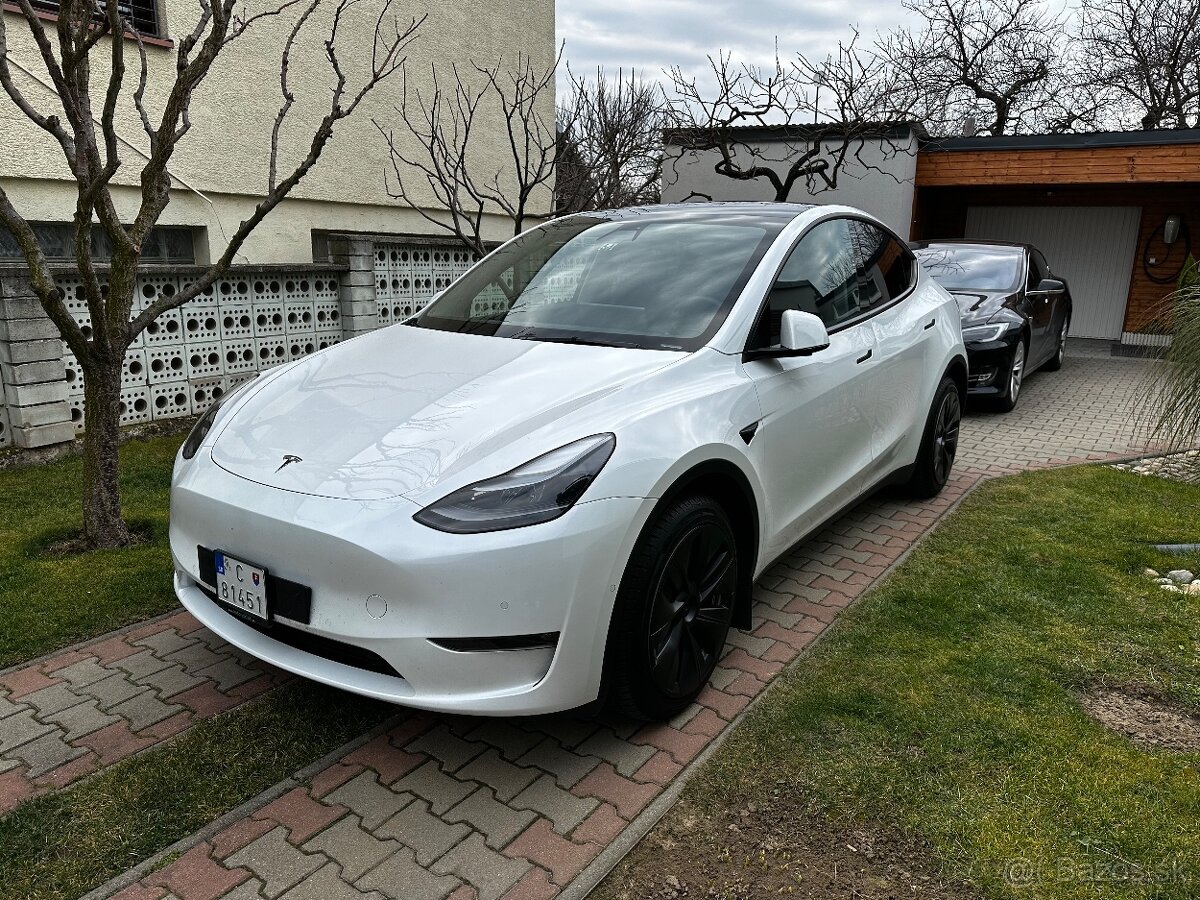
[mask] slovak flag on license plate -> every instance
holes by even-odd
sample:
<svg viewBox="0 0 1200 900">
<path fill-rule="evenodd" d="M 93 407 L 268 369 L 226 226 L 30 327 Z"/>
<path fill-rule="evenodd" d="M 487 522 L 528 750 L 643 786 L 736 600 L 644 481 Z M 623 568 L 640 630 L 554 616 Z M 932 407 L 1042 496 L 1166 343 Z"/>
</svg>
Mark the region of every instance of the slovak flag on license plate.
<svg viewBox="0 0 1200 900">
<path fill-rule="evenodd" d="M 253 582 L 255 586 L 259 586 L 260 581 L 260 577 L 258 573 L 253 573 L 252 576 Z"/>
</svg>

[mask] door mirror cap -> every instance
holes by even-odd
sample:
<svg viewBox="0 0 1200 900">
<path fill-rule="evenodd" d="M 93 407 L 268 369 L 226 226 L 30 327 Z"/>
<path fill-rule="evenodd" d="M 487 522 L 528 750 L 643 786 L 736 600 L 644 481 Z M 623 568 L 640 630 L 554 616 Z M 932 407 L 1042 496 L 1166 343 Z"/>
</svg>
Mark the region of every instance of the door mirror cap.
<svg viewBox="0 0 1200 900">
<path fill-rule="evenodd" d="M 1044 296 L 1061 294 L 1066 291 L 1066 286 L 1064 282 L 1058 279 L 1052 278 L 1044 278 L 1039 283 L 1035 290 L 1027 292 L 1027 295 L 1038 296 Z"/>
<path fill-rule="evenodd" d="M 829 336 L 824 323 L 819 317 L 811 313 L 797 310 L 785 310 L 782 314 L 780 344 L 773 347 L 751 350 L 747 350 L 744 355 L 745 360 L 807 356 L 825 349 L 829 346 Z"/>
</svg>

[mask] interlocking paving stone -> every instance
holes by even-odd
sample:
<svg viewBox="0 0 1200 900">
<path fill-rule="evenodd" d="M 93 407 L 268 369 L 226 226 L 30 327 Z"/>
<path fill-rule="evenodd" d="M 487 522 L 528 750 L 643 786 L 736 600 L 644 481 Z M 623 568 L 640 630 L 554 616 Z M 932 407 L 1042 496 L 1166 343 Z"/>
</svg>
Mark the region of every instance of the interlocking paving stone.
<svg viewBox="0 0 1200 900">
<path fill-rule="evenodd" d="M 341 865 L 341 878 L 352 883 L 388 856 L 400 849 L 400 844 L 394 841 L 376 839 L 364 826 L 360 817 L 351 815 L 342 818 L 334 824 L 316 835 L 303 845 L 305 852 L 322 852 Z"/>
<path fill-rule="evenodd" d="M 355 886 L 364 890 L 377 890 L 393 900 L 443 900 L 461 885 L 456 877 L 434 875 L 423 865 L 418 864 L 411 850 L 402 848 L 360 879 Z"/>
<path fill-rule="evenodd" d="M 376 836 L 384 838 L 394 838 L 415 851 L 417 860 L 422 866 L 427 866 L 446 852 L 470 833 L 470 828 L 462 824 L 449 824 L 431 813 L 428 803 L 418 800 L 409 805 L 391 818 L 375 831 Z"/>
<path fill-rule="evenodd" d="M 331 863 L 325 866 L 290 890 L 283 896 L 282 900 L 381 900 L 382 896 L 377 892 L 364 893 L 346 884 L 336 864 Z"/>
<path fill-rule="evenodd" d="M 114 673 L 112 669 L 102 666 L 94 659 L 85 659 L 66 667 L 60 669 L 55 672 L 56 677 L 63 678 L 77 688 L 92 684 L 108 677 Z"/>
<path fill-rule="evenodd" d="M 244 666 L 234 659 L 223 659 L 214 665 L 193 670 L 195 675 L 202 677 L 209 678 L 216 682 L 217 689 L 221 691 L 227 691 L 256 677 L 262 672 L 258 669 Z"/>
<path fill-rule="evenodd" d="M 47 725 L 37 721 L 32 710 L 26 709 L 0 720 L 0 753 L 7 754 L 10 750 L 55 730 L 53 726 Z"/>
<path fill-rule="evenodd" d="M 522 767 L 505 761 L 494 747 L 470 762 L 456 773 L 456 777 L 465 780 L 472 780 L 491 786 L 497 798 L 506 802 L 526 787 L 541 774 L 537 769 Z"/>
<path fill-rule="evenodd" d="M 394 791 L 408 791 L 428 801 L 434 813 L 441 814 L 463 799 L 477 786 L 470 782 L 463 782 L 443 773 L 436 761 L 430 760 L 392 785 Z"/>
<path fill-rule="evenodd" d="M 222 662 L 226 657 L 221 654 L 214 653 L 206 644 L 199 642 L 169 654 L 164 659 L 169 663 L 179 663 L 190 673 Z"/>
<path fill-rule="evenodd" d="M 558 787 L 553 776 L 546 775 L 541 777 L 514 798 L 510 804 L 516 808 L 532 810 L 550 819 L 558 833 L 565 834 L 585 819 L 591 811 L 599 805 L 599 801 L 590 797 L 585 798 L 576 796 Z"/>
<path fill-rule="evenodd" d="M 554 775 L 558 784 L 566 789 L 573 786 L 601 762 L 596 756 L 580 755 L 586 751 L 581 748 L 579 752 L 564 749 L 555 738 L 547 737 L 518 760 L 517 765 L 536 767 Z"/>
<path fill-rule="evenodd" d="M 159 671 L 135 679 L 137 684 L 152 687 L 161 699 L 167 699 L 203 683 L 205 679 L 199 676 L 188 674 L 180 664 L 173 664 Z"/>
<path fill-rule="evenodd" d="M 424 753 L 443 762 L 443 771 L 454 772 L 487 749 L 486 744 L 465 741 L 454 734 L 444 725 L 421 734 L 404 747 L 408 752 Z"/>
<path fill-rule="evenodd" d="M 182 707 L 178 705 L 165 703 L 157 698 L 152 692 L 144 692 L 128 700 L 110 707 L 107 712 L 127 720 L 132 730 L 138 731 L 163 720 L 180 711 Z"/>
<path fill-rule="evenodd" d="M 288 830 L 280 826 L 268 832 L 224 860 L 227 868 L 245 867 L 264 882 L 263 892 L 269 898 L 275 898 L 326 863 L 326 857 L 321 854 L 308 854 L 294 847 L 287 839 Z"/>
<path fill-rule="evenodd" d="M 26 776 L 30 778 L 35 778 L 84 755 L 87 751 L 70 745 L 61 737 L 61 733 L 50 733 L 20 746 L 12 751 L 12 755 L 23 762 L 29 767 Z"/>
<path fill-rule="evenodd" d="M 180 635 L 176 629 L 167 629 L 134 641 L 133 644 L 149 648 L 156 656 L 163 657 L 197 643 L 194 637 Z"/>
<path fill-rule="evenodd" d="M 48 716 L 83 702 L 84 699 L 67 684 L 56 684 L 28 694 L 22 698 L 22 702 L 30 704 L 35 708 L 37 717 L 45 721 Z"/>
<path fill-rule="evenodd" d="M 414 800 L 413 794 L 393 790 L 379 784 L 376 774 L 370 771 L 364 771 L 324 797 L 324 802 L 330 804 L 339 804 L 348 808 L 358 815 L 366 828 L 373 830 L 394 814 Z"/>
<path fill-rule="evenodd" d="M 487 845 L 499 850 L 513 839 L 536 818 L 535 814 L 526 810 L 517 810 L 497 800 L 489 788 L 481 787 L 442 816 L 449 823 L 465 823 L 484 835 Z"/>
<path fill-rule="evenodd" d="M 108 711 L 110 707 L 114 706 L 148 690 L 149 689 L 135 684 L 123 673 L 115 673 L 106 678 L 80 688 L 80 693 L 98 700 L 100 709 Z"/>
<path fill-rule="evenodd" d="M 577 752 L 598 757 L 613 764 L 617 771 L 625 775 L 630 775 L 643 765 L 654 753 L 652 749 L 632 744 L 627 740 L 620 739 L 609 728 L 601 729 L 578 745 Z"/>
<path fill-rule="evenodd" d="M 0 692 L 0 719 L 12 714 L 28 707 L 23 704 L 14 703 L 8 699 L 8 691 Z"/>
<path fill-rule="evenodd" d="M 493 719 L 484 721 L 467 735 L 469 739 L 481 742 L 498 749 L 506 759 L 511 761 L 518 758 L 542 740 L 542 735 L 530 732 L 502 719 Z"/>
<path fill-rule="evenodd" d="M 482 835 L 473 833 L 430 867 L 436 874 L 453 874 L 474 886 L 478 893 L 479 900 L 497 900 L 529 870 L 530 864 L 522 860 L 510 860 L 487 846 Z"/>
<path fill-rule="evenodd" d="M 169 667 L 171 663 L 165 661 L 157 656 L 149 649 L 145 649 L 114 662 L 114 666 L 128 673 L 131 679 L 137 679 Z"/>
</svg>

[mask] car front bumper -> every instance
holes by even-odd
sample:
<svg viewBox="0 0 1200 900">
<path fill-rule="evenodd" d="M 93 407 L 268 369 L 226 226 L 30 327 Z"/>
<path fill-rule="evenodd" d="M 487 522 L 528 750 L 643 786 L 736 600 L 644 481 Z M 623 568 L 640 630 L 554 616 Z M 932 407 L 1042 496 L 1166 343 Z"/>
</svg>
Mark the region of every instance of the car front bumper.
<svg viewBox="0 0 1200 900">
<path fill-rule="evenodd" d="M 207 627 L 231 643 L 275 666 L 326 684 L 406 706 L 468 714 L 528 715 L 560 711 L 586 704 L 598 696 L 611 609 L 625 562 L 654 501 L 632 498 L 583 501 L 555 522 L 486 534 L 452 536 L 413 522 L 417 506 L 407 500 L 355 501 L 293 493 L 254 483 L 220 469 L 203 450 L 196 459 L 179 465 L 172 488 L 170 540 L 175 567 L 174 588 L 183 605 Z M 269 575 L 312 588 L 308 622 L 279 616 L 268 626 L 231 612 L 202 581 L 199 548 L 218 550 L 267 568 Z"/>
<path fill-rule="evenodd" d="M 1021 340 L 1020 331 L 1015 331 L 994 341 L 984 342 L 969 342 L 965 344 L 968 358 L 969 380 L 968 393 L 973 396 L 983 396 L 1002 397 L 1008 390 L 1008 374 L 1011 368 L 1017 343 Z"/>
</svg>

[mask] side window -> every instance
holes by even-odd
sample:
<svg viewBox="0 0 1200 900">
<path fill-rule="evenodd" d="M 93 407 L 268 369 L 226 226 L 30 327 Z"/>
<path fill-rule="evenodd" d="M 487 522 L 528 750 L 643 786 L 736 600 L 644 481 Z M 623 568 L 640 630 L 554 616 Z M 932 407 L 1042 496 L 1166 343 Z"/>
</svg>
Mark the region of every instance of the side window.
<svg viewBox="0 0 1200 900">
<path fill-rule="evenodd" d="M 785 310 L 794 309 L 812 313 L 820 317 L 829 329 L 859 314 L 859 288 L 848 220 L 831 219 L 814 226 L 793 249 L 784 264 L 772 288 L 756 329 L 755 346 L 771 346 L 779 343 L 782 315 Z"/>
<path fill-rule="evenodd" d="M 1039 285 L 1041 280 L 1048 277 L 1048 268 L 1042 255 L 1035 250 L 1029 253 L 1028 290 L 1035 290 Z"/>
<path fill-rule="evenodd" d="M 866 311 L 887 303 L 905 293 L 911 286 L 914 273 L 913 260 L 907 249 L 888 233 L 863 220 L 850 220 L 850 233 L 858 274 L 861 310 Z"/>
</svg>

